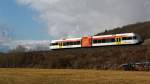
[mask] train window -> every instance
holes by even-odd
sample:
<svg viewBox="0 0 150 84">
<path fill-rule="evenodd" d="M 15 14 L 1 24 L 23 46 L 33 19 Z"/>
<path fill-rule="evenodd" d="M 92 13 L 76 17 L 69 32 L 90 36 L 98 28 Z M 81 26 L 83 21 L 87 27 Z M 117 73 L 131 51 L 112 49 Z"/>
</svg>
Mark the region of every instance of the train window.
<svg viewBox="0 0 150 84">
<path fill-rule="evenodd" d="M 80 43 L 80 41 L 76 41 L 78 42 L 66 42 L 65 41 L 64 46 L 75 45 L 79 45 Z"/>
<path fill-rule="evenodd" d="M 76 45 L 78 43 L 74 42 L 73 41 L 73 45 Z"/>
<path fill-rule="evenodd" d="M 97 43 L 97 40 L 93 40 L 93 43 Z"/>
<path fill-rule="evenodd" d="M 69 43 L 68 41 L 68 45 L 71 45 L 70 41 Z"/>
<path fill-rule="evenodd" d="M 132 40 L 132 37 L 123 37 L 122 40 Z"/>
<path fill-rule="evenodd" d="M 68 46 L 70 44 L 67 42 L 65 42 L 65 45 Z"/>
<path fill-rule="evenodd" d="M 63 46 L 67 46 L 67 42 L 63 42 Z"/>
<path fill-rule="evenodd" d="M 106 44 L 107 43 L 110 42 L 110 39 L 105 39 Z"/>
<path fill-rule="evenodd" d="M 79 45 L 81 44 L 80 41 L 77 41 L 76 44 Z"/>
<path fill-rule="evenodd" d="M 111 39 L 105 39 L 97 40 L 93 40 L 93 43 L 102 43 L 111 42 L 115 42 L 115 39 L 113 38 Z"/>
<path fill-rule="evenodd" d="M 115 39 L 113 38 L 112 37 L 111 42 L 115 42 Z"/>
<path fill-rule="evenodd" d="M 132 40 L 132 37 L 127 37 L 127 40 Z"/>
<path fill-rule="evenodd" d="M 76 45 L 76 42 L 73 42 L 73 45 Z"/>
<path fill-rule="evenodd" d="M 69 45 L 69 42 L 66 42 L 66 45 Z"/>
<path fill-rule="evenodd" d="M 98 43 L 98 40 L 94 40 L 94 43 Z"/>
<path fill-rule="evenodd" d="M 72 42 L 73 44 L 71 45 L 76 45 L 76 42 Z"/>
<path fill-rule="evenodd" d="M 77 42 L 70 42 L 70 45 L 79 45 L 80 43 L 80 41 L 75 41 Z"/>
<path fill-rule="evenodd" d="M 100 40 L 93 40 L 93 43 L 102 43 L 102 42 L 101 38 Z M 104 39 L 103 38 L 103 40 L 104 40 Z"/>
<path fill-rule="evenodd" d="M 68 43 L 71 45 L 73 45 L 73 42 Z"/>
<path fill-rule="evenodd" d="M 52 43 L 49 45 L 54 46 L 58 45 L 58 43 Z"/>
<path fill-rule="evenodd" d="M 107 41 L 104 39 L 101 40 L 103 44 L 104 43 Z"/>
<path fill-rule="evenodd" d="M 97 40 L 97 43 L 101 43 L 102 41 L 101 40 Z"/>
<path fill-rule="evenodd" d="M 93 40 L 93 43 L 101 43 L 103 41 L 99 40 Z"/>
<path fill-rule="evenodd" d="M 122 40 L 127 40 L 127 37 L 123 37 Z"/>
<path fill-rule="evenodd" d="M 111 38 L 113 39 L 106 39 L 105 42 L 115 42 L 115 39 Z"/>
<path fill-rule="evenodd" d="M 137 39 L 137 37 L 135 36 L 133 36 L 133 39 Z"/>
</svg>

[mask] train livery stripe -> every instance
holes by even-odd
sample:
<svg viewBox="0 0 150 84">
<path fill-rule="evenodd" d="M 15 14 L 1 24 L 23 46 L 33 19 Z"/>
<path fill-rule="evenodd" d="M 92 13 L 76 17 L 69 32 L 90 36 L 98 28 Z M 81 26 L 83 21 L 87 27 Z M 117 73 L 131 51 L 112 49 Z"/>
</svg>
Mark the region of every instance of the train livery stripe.
<svg viewBox="0 0 150 84">
<path fill-rule="evenodd" d="M 110 36 L 112 37 L 101 37 L 93 38 L 91 39 L 96 40 L 107 39 L 111 39 L 116 37 L 114 36 Z"/>
<path fill-rule="evenodd" d="M 63 41 L 58 41 L 58 43 L 61 42 L 77 42 L 82 40 L 65 40 Z"/>
</svg>

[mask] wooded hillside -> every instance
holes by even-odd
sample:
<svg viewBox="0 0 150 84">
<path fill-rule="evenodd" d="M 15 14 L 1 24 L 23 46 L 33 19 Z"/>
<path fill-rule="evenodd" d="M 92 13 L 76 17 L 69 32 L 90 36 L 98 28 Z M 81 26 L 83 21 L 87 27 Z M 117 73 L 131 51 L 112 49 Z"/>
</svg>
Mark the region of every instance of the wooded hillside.
<svg viewBox="0 0 150 84">
<path fill-rule="evenodd" d="M 0 56 L 0 67 L 21 67 L 40 68 L 71 68 L 98 69 L 117 69 L 119 68 L 121 64 L 128 63 L 141 62 L 150 61 L 150 43 L 148 39 L 150 38 L 150 22 L 145 22 L 143 23 L 133 24 L 125 26 L 121 28 L 117 28 L 113 30 L 109 30 L 106 32 L 100 33 L 96 35 L 107 34 L 123 33 L 130 32 L 134 32 L 140 34 L 145 41 L 146 42 L 141 45 L 137 45 L 123 46 L 113 46 L 103 47 L 85 48 L 69 49 L 48 51 L 30 52 L 13 52 L 6 54 L 1 53 Z"/>
</svg>

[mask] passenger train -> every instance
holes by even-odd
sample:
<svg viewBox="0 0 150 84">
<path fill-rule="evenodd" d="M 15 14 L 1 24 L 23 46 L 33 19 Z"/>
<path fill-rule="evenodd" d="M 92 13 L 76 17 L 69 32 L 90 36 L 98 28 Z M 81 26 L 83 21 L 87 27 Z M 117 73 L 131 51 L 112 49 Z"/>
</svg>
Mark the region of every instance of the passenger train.
<svg viewBox="0 0 150 84">
<path fill-rule="evenodd" d="M 124 33 L 120 34 L 106 35 L 93 36 L 90 36 L 78 38 L 60 39 L 62 40 L 52 40 L 50 44 L 50 49 L 54 50 L 55 49 L 59 49 L 74 48 L 82 48 L 101 46 L 119 45 L 123 45 L 136 44 L 142 43 L 142 39 L 141 38 L 138 34 L 134 33 Z"/>
</svg>

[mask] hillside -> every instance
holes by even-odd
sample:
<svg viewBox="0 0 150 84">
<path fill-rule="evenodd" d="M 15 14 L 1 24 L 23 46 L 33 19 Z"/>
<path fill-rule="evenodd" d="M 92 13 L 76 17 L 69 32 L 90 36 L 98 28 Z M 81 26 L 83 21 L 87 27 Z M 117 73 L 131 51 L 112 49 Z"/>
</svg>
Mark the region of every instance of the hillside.
<svg viewBox="0 0 150 84">
<path fill-rule="evenodd" d="M 145 41 L 142 45 L 138 45 L 122 46 L 113 46 L 103 47 L 87 48 L 67 49 L 60 50 L 32 52 L 20 53 L 22 52 L 14 52 L 6 54 L 0 54 L 0 67 L 21 67 L 40 68 L 73 68 L 80 69 L 78 68 L 87 69 L 117 69 L 119 68 L 121 64 L 128 63 L 145 62 L 150 61 L 150 39 L 149 41 L 150 35 L 150 22 L 143 22 L 145 23 L 140 23 L 128 25 L 121 28 L 117 28 L 109 31 L 97 34 L 97 35 L 106 34 L 111 34 L 129 32 L 134 32 L 140 34 Z"/>
<path fill-rule="evenodd" d="M 120 28 L 116 28 L 112 30 L 108 30 L 104 32 L 96 34 L 99 35 L 111 34 L 124 33 L 128 33 L 133 32 L 138 34 L 141 35 L 142 38 L 145 39 L 149 39 L 150 37 L 150 22 L 143 22 L 143 23 L 129 24 L 131 25 L 124 26 Z"/>
</svg>

